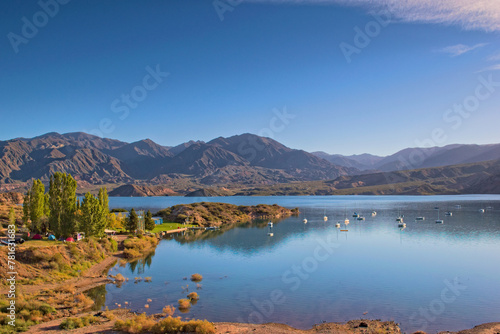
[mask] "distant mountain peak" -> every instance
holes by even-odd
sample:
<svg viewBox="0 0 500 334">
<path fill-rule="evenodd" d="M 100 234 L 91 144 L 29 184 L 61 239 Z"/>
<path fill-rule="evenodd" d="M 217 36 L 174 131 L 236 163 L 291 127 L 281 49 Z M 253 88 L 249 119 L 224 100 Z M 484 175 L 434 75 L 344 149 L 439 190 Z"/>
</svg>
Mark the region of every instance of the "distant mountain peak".
<svg viewBox="0 0 500 334">
<path fill-rule="evenodd" d="M 59 171 L 69 172 L 80 181 L 89 184 L 118 183 L 136 183 L 173 184 L 198 188 L 202 185 L 222 184 L 268 184 L 304 181 L 331 180 L 343 175 L 367 174 L 371 171 L 390 171 L 433 167 L 477 162 L 500 159 L 500 144 L 484 145 L 449 145 L 445 147 L 427 148 L 407 148 L 387 157 L 382 157 L 366 154 L 348 156 L 330 155 L 324 152 L 309 153 L 305 151 L 290 148 L 273 139 L 249 133 L 245 133 L 228 137 L 218 137 L 208 142 L 191 140 L 174 147 L 161 146 L 149 138 L 130 143 L 96 136 L 81 132 L 64 133 L 51 132 L 31 139 L 14 139 L 0 142 L 0 183 L 24 182 L 32 178 L 41 178 L 46 181 L 52 172 Z M 412 154 L 423 154 L 423 158 L 414 165 L 408 165 L 403 161 L 412 161 Z"/>
</svg>

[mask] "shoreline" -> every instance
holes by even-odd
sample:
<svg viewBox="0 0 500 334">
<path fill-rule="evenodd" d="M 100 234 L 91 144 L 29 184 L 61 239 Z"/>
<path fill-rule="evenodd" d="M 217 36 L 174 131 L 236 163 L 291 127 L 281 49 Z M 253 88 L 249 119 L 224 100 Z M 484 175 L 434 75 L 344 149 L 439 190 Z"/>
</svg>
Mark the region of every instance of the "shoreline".
<svg viewBox="0 0 500 334">
<path fill-rule="evenodd" d="M 219 322 L 213 323 L 216 329 L 216 333 L 236 334 L 245 333 L 263 334 L 306 333 L 367 334 L 380 334 L 401 334 L 402 332 L 398 324 L 393 321 L 386 321 L 362 319 L 348 321 L 344 323 L 334 322 L 313 325 L 310 329 L 299 329 L 283 324 L 276 323 L 254 324 L 231 322 Z M 32 294 L 38 292 L 44 292 L 48 290 L 55 290 L 61 287 L 69 285 L 75 289 L 75 295 L 99 286 L 116 282 L 107 275 L 103 273 L 124 258 L 123 249 L 110 255 L 88 269 L 82 277 L 70 279 L 55 283 L 48 282 L 32 285 L 23 285 L 22 294 Z M 113 316 L 113 320 L 102 317 L 102 311 L 93 311 L 83 310 L 69 317 L 74 318 L 80 318 L 84 316 L 94 315 L 98 320 L 95 324 L 72 330 L 71 333 L 81 334 L 114 333 L 121 333 L 113 329 L 116 320 L 126 320 L 137 314 L 129 309 L 125 308 L 117 308 L 109 311 Z M 65 333 L 69 331 L 59 329 L 59 325 L 69 316 L 65 316 L 31 326 L 26 333 Z M 478 325 L 472 328 L 458 331 L 441 331 L 437 333 L 484 334 L 495 334 L 500 333 L 500 322 L 492 322 Z M 150 315 L 158 320 L 165 316 L 161 314 Z"/>
<path fill-rule="evenodd" d="M 393 321 L 386 321 L 363 319 L 357 319 L 344 322 L 330 322 L 314 325 L 308 329 L 298 329 L 285 324 L 277 323 L 272 323 L 255 324 L 232 322 L 214 322 L 215 333 L 220 334 L 241 334 L 245 333 L 260 334 L 285 334 L 289 333 L 296 334 L 325 334 L 329 333 L 338 334 L 400 334 L 404 333 L 400 328 L 398 324 Z M 110 311 L 114 317 L 112 321 L 99 316 L 100 312 L 96 311 L 90 312 L 82 312 L 74 317 L 81 317 L 91 315 L 100 317 L 102 321 L 84 327 L 71 330 L 70 332 L 76 334 L 121 333 L 126 333 L 114 329 L 114 325 L 117 320 L 126 320 L 138 314 L 124 308 L 119 308 Z M 492 322 L 477 325 L 471 328 L 455 331 L 449 331 L 427 332 L 428 333 L 449 334 L 496 334 L 500 332 L 500 322 Z M 41 333 L 58 334 L 69 332 L 58 327 L 66 317 L 32 326 L 26 333 L 29 334 Z M 165 315 L 155 314 L 156 319 L 161 319 Z M 410 332 L 408 333 L 421 334 L 426 333 L 421 331 Z M 146 331 L 142 333 L 150 333 Z"/>
</svg>

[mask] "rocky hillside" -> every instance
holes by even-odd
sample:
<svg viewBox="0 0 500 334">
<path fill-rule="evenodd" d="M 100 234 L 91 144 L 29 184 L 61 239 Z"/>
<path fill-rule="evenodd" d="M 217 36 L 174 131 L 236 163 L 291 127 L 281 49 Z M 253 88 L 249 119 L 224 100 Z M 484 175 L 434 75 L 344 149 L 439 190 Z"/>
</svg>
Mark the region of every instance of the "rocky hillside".
<svg viewBox="0 0 500 334">
<path fill-rule="evenodd" d="M 16 192 L 8 192 L 6 193 L 0 193 L 0 204 L 10 205 L 21 204 L 23 203 L 24 195 L 20 193 Z"/>
<path fill-rule="evenodd" d="M 278 184 L 267 186 L 258 186 L 240 189 L 235 195 L 251 195 L 255 196 L 272 195 L 393 195 L 423 195 L 446 194 L 481 194 L 486 193 L 491 194 L 500 193 L 500 160 L 494 160 L 485 162 L 419 169 L 404 171 L 382 172 L 351 176 L 341 176 L 333 180 L 325 181 L 297 182 L 285 184 Z"/>
<path fill-rule="evenodd" d="M 385 157 L 376 156 L 368 154 L 346 156 L 335 154 L 330 155 L 324 152 L 314 152 L 315 155 L 331 162 L 337 165 L 356 168 L 363 171 L 371 170 L 388 171 L 396 171 L 438 167 L 462 164 L 481 162 L 500 159 L 500 144 L 474 145 L 453 144 L 442 147 L 412 148 L 407 148 Z"/>
<path fill-rule="evenodd" d="M 108 196 L 119 197 L 140 197 L 163 196 L 179 196 L 179 194 L 170 188 L 164 186 L 158 185 L 124 185 L 120 186 L 109 192 Z"/>
<path fill-rule="evenodd" d="M 233 194 L 233 193 L 229 191 L 213 190 L 215 189 L 206 188 L 202 188 L 191 192 L 190 192 L 184 196 L 187 197 L 207 197 L 228 196 Z"/>
<path fill-rule="evenodd" d="M 325 180 L 356 172 L 353 168 L 340 167 L 314 155 L 303 151 L 289 148 L 271 139 L 248 134 L 224 138 L 220 137 L 208 143 L 191 141 L 174 147 L 161 146 L 148 139 L 132 143 L 127 143 L 116 140 L 101 138 L 83 133 L 71 133 L 65 134 L 50 133 L 34 138 L 18 138 L 6 141 L 0 141 L 0 185 L 6 185 L 26 182 L 33 178 L 39 178 L 47 182 L 51 174 L 57 171 L 71 173 L 80 184 L 88 186 L 107 183 L 138 184 L 172 184 L 181 179 L 200 184 L 222 184 L 227 183 L 250 184 L 269 184 L 283 182 L 313 180 Z"/>
<path fill-rule="evenodd" d="M 240 206 L 224 203 L 218 203 L 200 202 L 202 203 L 184 204 L 176 205 L 159 211 L 157 214 L 163 217 L 167 221 L 172 221 L 182 223 L 187 221 L 191 224 L 195 224 L 206 227 L 211 226 L 221 226 L 241 222 L 249 221 L 255 219 L 277 219 L 287 217 L 291 215 L 300 213 L 297 208 L 292 210 L 276 205 L 271 205 L 261 204 L 254 206 Z"/>
</svg>

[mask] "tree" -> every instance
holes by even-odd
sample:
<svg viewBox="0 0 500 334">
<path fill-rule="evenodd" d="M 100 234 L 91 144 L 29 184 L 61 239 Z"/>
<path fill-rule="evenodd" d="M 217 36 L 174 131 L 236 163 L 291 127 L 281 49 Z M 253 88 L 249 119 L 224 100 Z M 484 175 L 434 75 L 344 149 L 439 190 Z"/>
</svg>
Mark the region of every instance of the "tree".
<svg viewBox="0 0 500 334">
<path fill-rule="evenodd" d="M 119 229 L 124 228 L 124 216 L 122 213 L 118 213 L 116 214 L 110 214 L 109 218 L 108 227 L 111 229 Z"/>
<path fill-rule="evenodd" d="M 15 225 L 16 221 L 16 215 L 15 211 L 13 207 L 11 207 L 9 213 L 9 225 Z"/>
<path fill-rule="evenodd" d="M 30 201 L 29 194 L 29 190 L 24 197 L 23 206 L 23 216 L 22 218 L 23 224 L 28 225 L 29 217 L 29 205 Z"/>
<path fill-rule="evenodd" d="M 99 202 L 97 198 L 93 196 L 90 192 L 87 192 L 81 204 L 81 214 L 78 226 L 80 231 L 85 233 L 86 238 L 87 237 L 95 235 L 94 231 L 95 231 L 97 223 L 100 218 L 100 211 Z"/>
<path fill-rule="evenodd" d="M 104 188 L 100 188 L 98 195 L 99 211 L 99 218 L 95 226 L 95 236 L 101 237 L 105 235 L 105 230 L 109 224 L 109 203 L 107 190 L 104 186 Z"/>
<path fill-rule="evenodd" d="M 50 209 L 49 223 L 50 229 L 57 235 L 65 238 L 70 236 L 75 232 L 76 212 L 76 192 L 77 184 L 73 177 L 69 174 L 65 174 L 57 171 L 50 179 L 49 194 L 49 211 Z"/>
<path fill-rule="evenodd" d="M 126 223 L 126 227 L 127 231 L 132 232 L 136 230 L 138 226 L 138 219 L 139 221 L 137 214 L 133 208 L 132 208 L 130 212 L 129 216 Z"/>
<path fill-rule="evenodd" d="M 46 218 L 46 199 L 45 188 L 41 180 L 36 179 L 33 183 L 31 187 L 27 192 L 24 198 L 23 209 L 23 222 L 28 225 L 29 220 L 30 222 L 30 230 L 34 232 L 41 233 L 47 231 Z"/>
<path fill-rule="evenodd" d="M 80 231 L 84 232 L 86 236 L 92 236 L 101 237 L 105 235 L 105 230 L 108 225 L 108 217 L 109 213 L 108 198 L 107 192 L 105 188 L 101 188 L 99 191 L 98 197 L 93 196 L 90 192 L 86 193 L 84 198 L 81 203 L 79 224 L 78 224 Z"/>
<path fill-rule="evenodd" d="M 153 219 L 152 220 L 152 215 L 150 211 L 149 209 L 145 217 L 145 229 L 150 231 L 154 229 L 155 227 L 155 223 Z"/>
<path fill-rule="evenodd" d="M 49 197 L 49 193 L 45 193 L 44 200 L 44 216 L 48 218 L 50 215 L 50 210 L 49 203 L 50 199 Z"/>
</svg>

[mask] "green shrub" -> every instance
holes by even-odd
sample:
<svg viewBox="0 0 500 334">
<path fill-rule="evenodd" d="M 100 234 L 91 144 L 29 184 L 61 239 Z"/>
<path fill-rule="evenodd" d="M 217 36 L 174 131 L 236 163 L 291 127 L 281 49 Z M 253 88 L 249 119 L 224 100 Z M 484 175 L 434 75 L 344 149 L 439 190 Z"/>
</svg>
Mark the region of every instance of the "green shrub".
<svg viewBox="0 0 500 334">
<path fill-rule="evenodd" d="M 152 317 L 149 317 L 144 313 L 131 318 L 124 321 L 120 320 L 117 320 L 114 326 L 114 329 L 128 333 L 140 333 L 149 331 L 155 324 L 155 322 Z"/>
<path fill-rule="evenodd" d="M 88 315 L 83 317 L 77 318 L 68 318 L 63 320 L 60 325 L 60 329 L 69 330 L 85 327 L 98 321 L 97 318 L 91 315 Z"/>
<path fill-rule="evenodd" d="M 118 249 L 118 244 L 116 240 L 112 239 L 110 239 L 111 248 L 109 249 L 113 252 L 116 252 Z"/>
<path fill-rule="evenodd" d="M 151 331 L 156 334 L 185 332 L 188 333 L 212 334 L 216 333 L 215 328 L 213 324 L 205 320 L 191 320 L 186 322 L 182 321 L 180 317 L 172 317 L 170 316 L 161 320 L 151 328 Z"/>
<path fill-rule="evenodd" d="M 137 250 L 133 249 L 125 249 L 124 252 L 124 256 L 127 258 L 134 258 L 139 257 L 143 254 Z"/>
</svg>

